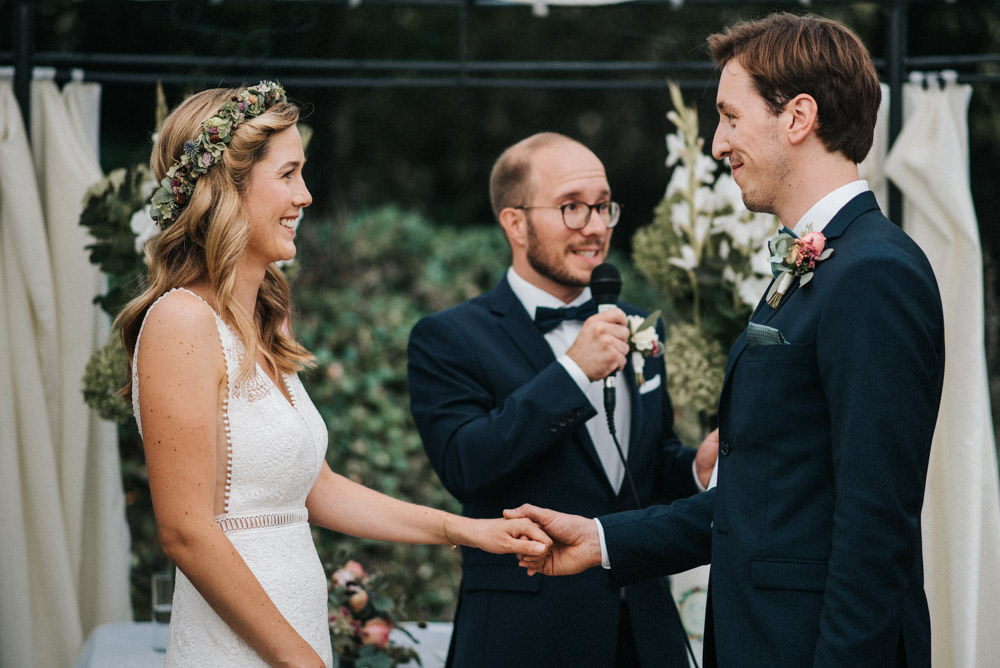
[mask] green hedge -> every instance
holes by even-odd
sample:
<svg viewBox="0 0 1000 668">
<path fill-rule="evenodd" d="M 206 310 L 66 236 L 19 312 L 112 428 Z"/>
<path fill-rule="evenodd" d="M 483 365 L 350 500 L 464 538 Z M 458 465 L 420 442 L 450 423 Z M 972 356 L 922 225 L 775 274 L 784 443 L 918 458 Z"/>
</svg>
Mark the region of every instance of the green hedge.
<svg viewBox="0 0 1000 668">
<path fill-rule="evenodd" d="M 292 278 L 296 316 L 296 336 L 318 357 L 318 366 L 301 374 L 303 381 L 328 425 L 330 439 L 327 459 L 334 471 L 395 497 L 453 511 L 460 508 L 432 471 L 410 415 L 406 371 L 406 347 L 410 329 L 419 317 L 461 301 L 493 285 L 508 264 L 509 252 L 497 226 L 477 226 L 459 230 L 437 228 L 419 216 L 391 206 L 352 216 L 342 223 L 304 219 L 298 233 L 299 255 Z M 457 554 L 440 546 L 413 546 L 358 539 L 323 530 L 314 531 L 321 558 L 331 570 L 348 558 L 359 560 L 369 571 L 381 574 L 388 591 L 402 606 L 405 615 L 415 619 L 450 618 L 454 608 L 460 567 Z"/>
</svg>

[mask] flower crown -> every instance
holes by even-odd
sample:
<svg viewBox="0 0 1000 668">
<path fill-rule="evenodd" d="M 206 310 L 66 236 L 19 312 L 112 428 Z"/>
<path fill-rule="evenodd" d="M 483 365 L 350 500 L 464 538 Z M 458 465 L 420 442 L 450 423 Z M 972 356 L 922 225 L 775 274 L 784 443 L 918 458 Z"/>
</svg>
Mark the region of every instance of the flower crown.
<svg viewBox="0 0 1000 668">
<path fill-rule="evenodd" d="M 269 81 L 262 81 L 256 85 L 240 90 L 213 115 L 202 124 L 202 131 L 196 139 L 185 142 L 183 154 L 169 169 L 152 196 L 150 213 L 160 229 L 165 229 L 176 220 L 191 198 L 198 178 L 221 159 L 222 153 L 231 140 L 233 131 L 244 120 L 258 116 L 277 103 L 286 101 L 285 91 L 280 84 Z"/>
</svg>

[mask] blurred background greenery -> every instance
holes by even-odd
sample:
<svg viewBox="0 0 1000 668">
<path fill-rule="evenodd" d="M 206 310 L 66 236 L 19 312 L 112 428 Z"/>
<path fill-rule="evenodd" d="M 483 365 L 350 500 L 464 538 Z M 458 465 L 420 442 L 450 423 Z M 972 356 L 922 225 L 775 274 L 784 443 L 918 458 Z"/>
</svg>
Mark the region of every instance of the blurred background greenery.
<svg viewBox="0 0 1000 668">
<path fill-rule="evenodd" d="M 706 63 L 705 36 L 738 19 L 756 17 L 773 10 L 810 11 L 844 21 L 860 34 L 878 60 L 886 47 L 886 2 L 835 2 L 639 1 L 600 7 L 550 7 L 546 16 L 537 16 L 529 6 L 493 3 L 363 0 L 354 8 L 344 0 L 37 0 L 33 38 L 39 59 L 88 69 L 87 54 L 121 54 L 102 90 L 101 163 L 105 171 L 147 161 L 155 122 L 155 82 L 144 76 L 129 80 L 130 54 L 201 58 L 186 64 L 162 63 L 167 100 L 172 106 L 203 81 L 233 83 L 269 78 L 303 77 L 289 92 L 304 108 L 313 133 L 305 176 L 315 199 L 299 230 L 299 260 L 292 270 L 298 335 L 321 362 L 302 376 L 330 428 L 329 461 L 334 469 L 395 496 L 453 510 L 458 507 L 430 469 L 408 412 L 405 348 L 410 327 L 421 315 L 449 306 L 490 287 L 507 266 L 509 254 L 489 211 L 486 180 L 494 158 L 509 144 L 540 129 L 564 132 L 588 144 L 605 163 L 615 196 L 626 207 L 614 241 L 617 262 L 625 275 L 626 298 L 641 306 L 660 309 L 663 296 L 630 266 L 632 234 L 652 221 L 669 178 L 663 137 L 674 130 L 664 114 L 672 107 L 665 74 L 653 74 L 663 85 L 625 85 L 638 75 L 614 71 L 600 75 L 621 87 L 560 86 L 576 76 L 573 71 L 550 73 L 551 86 L 521 85 L 515 77 L 472 84 L 424 80 L 401 68 L 386 67 L 377 77 L 358 67 L 345 69 L 343 86 L 308 80 L 309 73 L 285 59 L 370 59 L 435 63 L 508 61 Z M 409 618 L 440 619 L 451 615 L 458 578 L 458 555 L 438 547 L 395 546 L 316 532 L 321 556 L 330 566 L 354 557 L 372 571 L 385 571 Z M 987 283 L 987 345 L 995 400 L 1000 386 L 996 262 L 1000 248 L 996 211 L 1000 209 L 995 166 L 1000 160 L 1000 91 L 996 84 L 979 84 L 971 98 L 970 133 L 973 196 L 980 219 Z M 995 2 L 914 1 L 909 8 L 909 56 L 994 53 L 1000 43 L 1000 10 Z M 123 475 L 133 543 L 133 599 L 137 617 L 147 610 L 148 574 L 166 565 L 156 540 L 140 446 L 132 423 L 121 428 Z M 685 98 L 697 107 L 708 142 L 715 122 L 712 75 L 697 70 L 684 81 Z M 0 30 L 0 64 L 8 64 L 15 36 L 14 1 L 0 2 L 0 16 L 11 17 L 10 28 Z M 995 74 L 996 65 L 984 64 L 973 71 Z"/>
</svg>

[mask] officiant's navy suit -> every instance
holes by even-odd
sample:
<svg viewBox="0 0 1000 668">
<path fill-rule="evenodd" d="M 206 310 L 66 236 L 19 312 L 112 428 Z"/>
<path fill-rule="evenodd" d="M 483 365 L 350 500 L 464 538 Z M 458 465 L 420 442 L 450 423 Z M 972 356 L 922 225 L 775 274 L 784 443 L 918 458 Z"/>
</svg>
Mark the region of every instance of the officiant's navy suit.
<svg viewBox="0 0 1000 668">
<path fill-rule="evenodd" d="M 597 412 L 554 355 L 550 347 L 504 278 L 490 292 L 422 320 L 412 330 L 409 348 L 409 375 L 412 411 L 431 462 L 446 487 L 463 505 L 463 513 L 472 517 L 499 517 L 503 510 L 528 502 L 590 517 L 635 507 L 627 481 L 617 494 L 609 482 L 584 423 Z M 455 620 L 449 665 L 457 668 L 533 666 L 603 668 L 613 666 L 622 593 L 603 569 L 568 577 L 527 576 L 513 555 L 499 556 L 463 547 L 461 589 Z M 663 358 L 648 358 L 644 370 L 647 381 L 639 391 L 630 367 L 622 380 L 633 390 L 628 462 L 643 504 L 664 503 L 696 492 L 692 469 L 694 450 L 683 447 L 672 431 L 673 411 L 667 391 Z M 663 579 L 652 579 L 627 587 L 625 599 L 644 666 L 686 666 L 683 633 L 674 603 Z M 637 309 L 620 303 L 625 313 L 638 314 Z"/>
<path fill-rule="evenodd" d="M 941 391 L 944 361 L 942 312 L 936 281 L 922 251 L 896 226 L 884 218 L 869 191 L 852 198 L 823 230 L 833 254 L 818 264 L 810 284 L 793 287 L 775 310 L 762 300 L 751 321 L 780 331 L 788 343 L 758 344 L 745 331 L 731 349 L 720 404 L 720 446 L 718 488 L 666 507 L 602 518 L 614 578 L 622 581 L 682 570 L 706 559 L 697 547 L 711 550 L 710 608 L 706 624 L 706 665 L 728 668 L 872 668 L 930 666 L 929 614 L 923 586 L 920 515 L 930 447 Z"/>
</svg>

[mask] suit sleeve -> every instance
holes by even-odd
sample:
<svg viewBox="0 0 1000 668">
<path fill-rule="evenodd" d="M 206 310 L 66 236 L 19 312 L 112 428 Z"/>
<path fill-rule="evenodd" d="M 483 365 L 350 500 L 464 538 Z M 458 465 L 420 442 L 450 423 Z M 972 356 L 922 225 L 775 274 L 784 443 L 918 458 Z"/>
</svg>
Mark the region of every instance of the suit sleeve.
<svg viewBox="0 0 1000 668">
<path fill-rule="evenodd" d="M 859 665 L 857 659 L 865 656 L 866 665 L 888 665 L 897 645 L 904 599 L 910 587 L 920 586 L 920 516 L 931 442 L 939 403 L 943 368 L 943 323 L 937 288 L 930 267 L 901 252 L 856 264 L 836 285 L 836 297 L 825 304 L 817 334 L 818 373 L 829 405 L 834 483 L 833 535 L 814 666 Z"/>
<path fill-rule="evenodd" d="M 643 509 L 622 512 L 598 518 L 603 528 L 611 568 L 610 574 L 615 585 L 626 586 L 645 579 L 675 574 L 708 563 L 710 558 L 712 523 L 715 489 L 692 497 L 675 501 L 668 505 L 658 505 Z"/>
<path fill-rule="evenodd" d="M 567 435 L 597 412 L 563 367 L 554 360 L 538 373 L 522 364 L 512 364 L 506 369 L 503 352 L 490 349 L 496 333 L 460 326 L 458 319 L 446 312 L 421 319 L 410 334 L 408 357 L 411 410 L 432 465 L 447 488 L 458 500 L 465 502 L 511 482 L 522 471 L 533 464 L 541 454 L 564 443 Z"/>
</svg>

